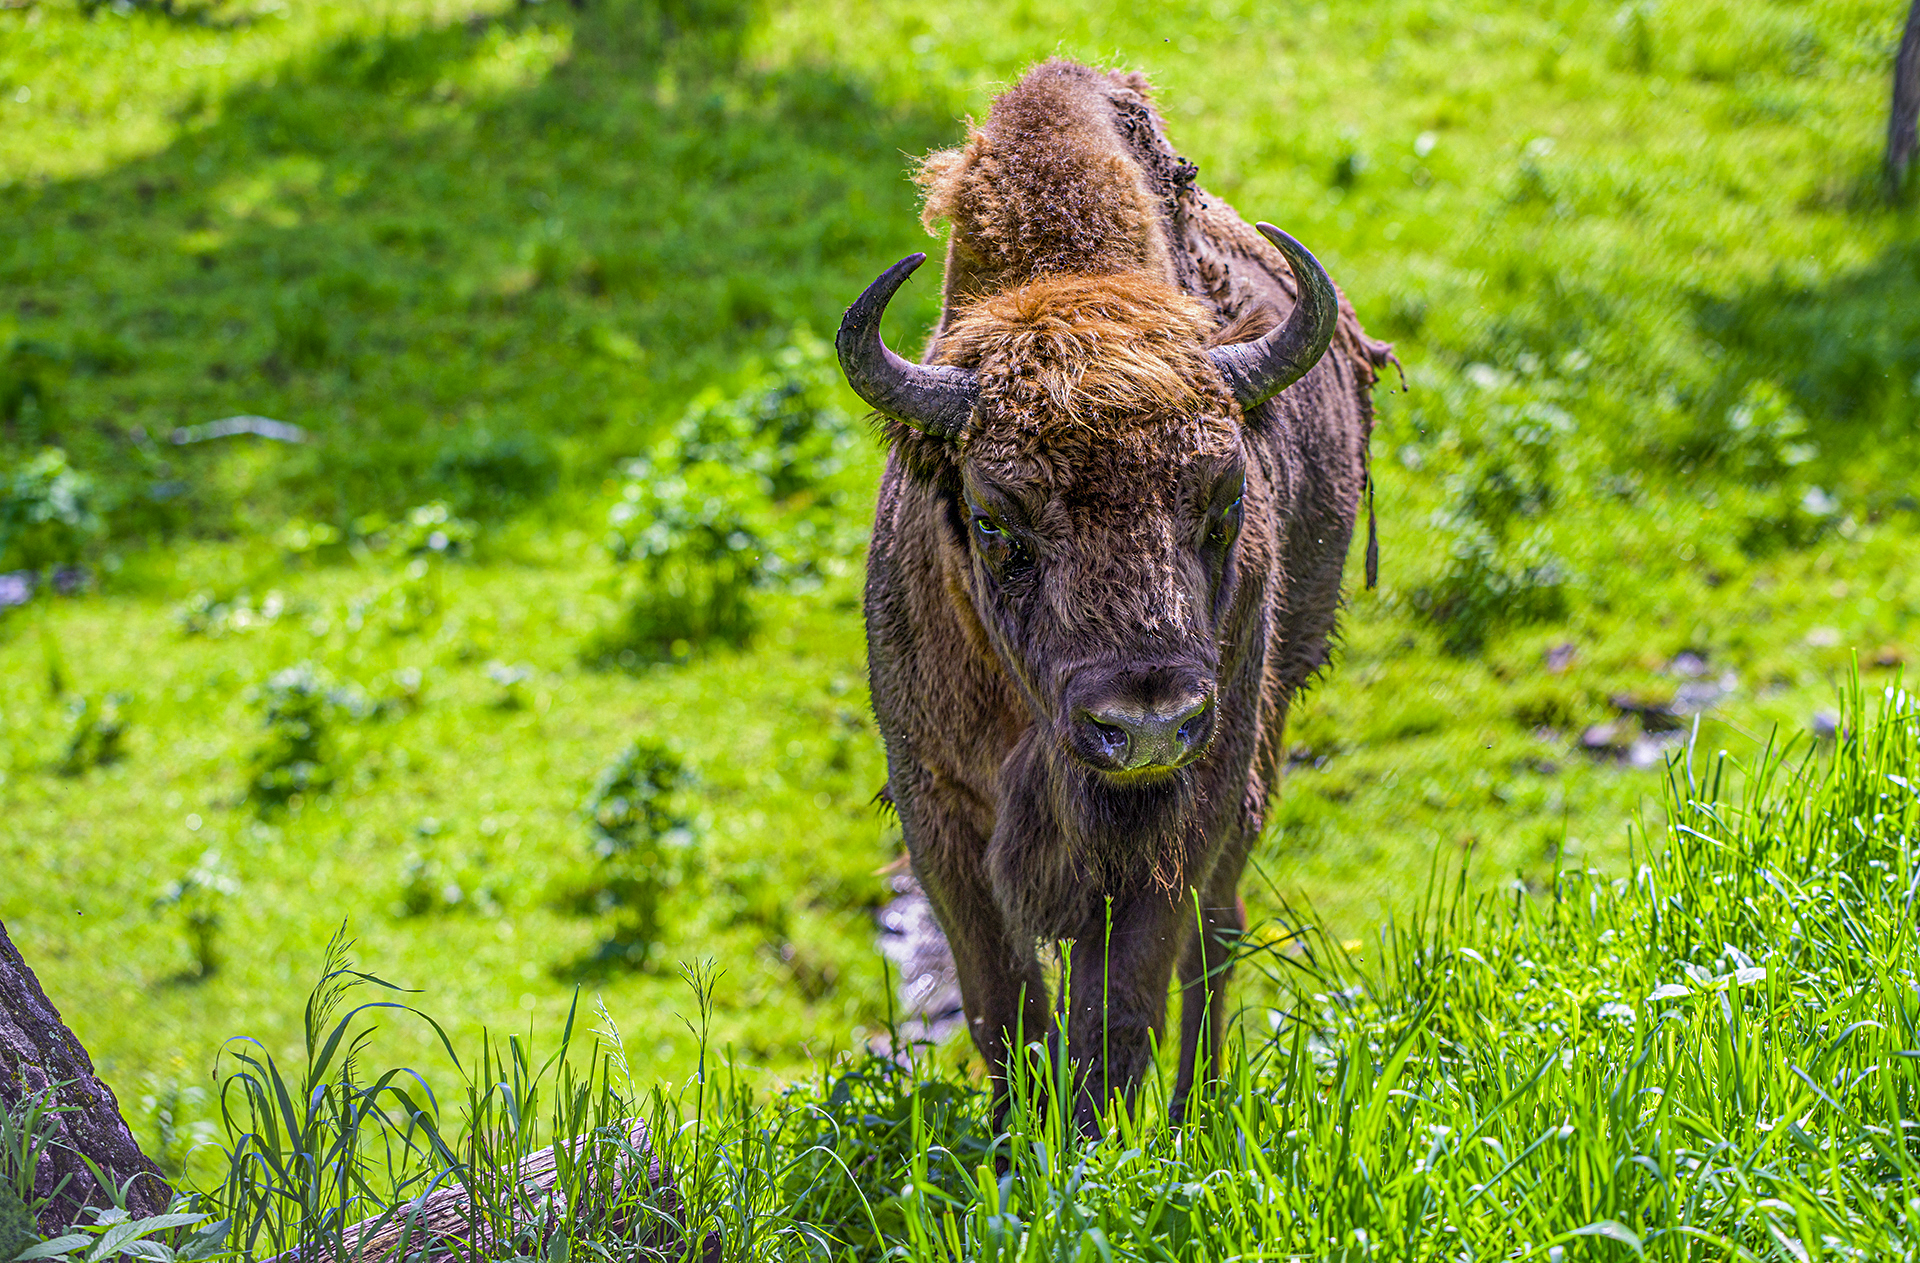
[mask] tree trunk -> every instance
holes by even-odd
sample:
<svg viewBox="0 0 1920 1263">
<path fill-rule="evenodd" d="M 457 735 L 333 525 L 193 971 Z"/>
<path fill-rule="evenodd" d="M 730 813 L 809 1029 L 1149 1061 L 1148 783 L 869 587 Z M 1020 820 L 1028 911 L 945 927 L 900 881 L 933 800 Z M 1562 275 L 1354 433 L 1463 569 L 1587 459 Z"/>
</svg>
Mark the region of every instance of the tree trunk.
<svg viewBox="0 0 1920 1263">
<path fill-rule="evenodd" d="M 1890 187 L 1896 198 L 1906 193 L 1912 174 L 1912 167 L 1920 141 L 1917 129 L 1920 125 L 1920 0 L 1914 0 L 1907 21 L 1903 39 L 1895 60 L 1893 92 L 1889 126 L 1886 162 Z"/>
<path fill-rule="evenodd" d="M 34 1198 L 52 1197 L 37 1215 L 42 1232 L 50 1234 L 75 1222 L 84 1206 L 105 1207 L 113 1205 L 113 1192 L 101 1188 L 80 1157 L 90 1158 L 117 1186 L 127 1183 L 126 1205 L 136 1218 L 163 1212 L 173 1191 L 156 1166 L 141 1152 L 121 1114 L 114 1093 L 96 1077 L 88 1053 L 67 1028 L 0 923 L 0 1108 L 17 1114 L 26 1100 L 40 1094 L 50 1111 L 51 1140 L 36 1169 Z"/>
</svg>

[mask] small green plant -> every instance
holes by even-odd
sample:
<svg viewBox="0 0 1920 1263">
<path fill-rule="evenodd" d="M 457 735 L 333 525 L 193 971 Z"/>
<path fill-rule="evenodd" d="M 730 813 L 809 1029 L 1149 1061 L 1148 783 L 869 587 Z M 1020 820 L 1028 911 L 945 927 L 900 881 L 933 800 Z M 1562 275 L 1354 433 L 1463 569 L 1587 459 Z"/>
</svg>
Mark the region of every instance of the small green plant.
<svg viewBox="0 0 1920 1263">
<path fill-rule="evenodd" d="M 442 489 L 448 500 L 461 514 L 480 513 L 496 517 L 535 501 L 550 492 L 558 480 L 558 466 L 550 444 L 539 435 L 517 432 L 499 436 L 484 432 L 462 437 L 441 449 L 428 472 L 427 484 Z"/>
<path fill-rule="evenodd" d="M 0 424 L 32 441 L 38 441 L 64 413 L 62 403 L 69 365 L 66 357 L 58 348 L 40 340 L 15 336 L 0 337 Z"/>
<path fill-rule="evenodd" d="M 208 849 L 189 869 L 165 886 L 152 904 L 156 912 L 178 913 L 192 964 L 188 977 L 198 981 L 211 977 L 222 964 L 218 938 L 223 925 L 222 914 L 227 900 L 238 893 L 239 887 L 217 850 Z"/>
<path fill-rule="evenodd" d="M 532 675 L 531 668 L 523 664 L 512 665 L 496 660 L 488 663 L 485 669 L 487 676 L 497 687 L 499 691 L 492 703 L 496 709 L 511 711 L 525 709 L 526 699 L 523 685 Z"/>
<path fill-rule="evenodd" d="M 438 864 L 417 852 L 412 852 L 403 861 L 400 888 L 394 911 L 401 917 L 420 917 L 439 910 L 447 905 L 446 888 L 439 880 Z"/>
<path fill-rule="evenodd" d="M 287 603 L 281 592 L 270 591 L 256 604 L 245 591 L 225 598 L 206 591 L 195 593 L 176 606 L 173 615 L 175 624 L 182 636 L 202 636 L 217 640 L 225 635 L 258 631 L 273 626 L 287 610 Z"/>
<path fill-rule="evenodd" d="M 218 1128 L 204 1118 L 195 1117 L 205 1110 L 209 1102 L 208 1090 L 196 1084 L 183 1084 L 176 1079 L 156 1080 L 151 1082 L 152 1090 L 142 1097 L 141 1104 L 147 1119 L 152 1141 L 142 1146 L 144 1151 L 168 1176 L 177 1178 L 186 1172 L 189 1159 L 195 1149 L 216 1140 Z"/>
<path fill-rule="evenodd" d="M 849 506 L 863 437 L 855 420 L 839 404 L 831 350 L 801 329 L 763 372 L 738 393 L 702 392 L 651 454 L 627 464 L 627 480 L 608 516 L 607 551 L 631 576 L 623 615 L 588 644 L 587 657 L 630 665 L 639 659 L 682 658 L 702 643 L 745 644 L 758 626 L 751 594 L 775 583 L 805 587 L 858 556 L 865 526 Z"/>
<path fill-rule="evenodd" d="M 285 367 L 311 370 L 325 365 L 335 349 L 334 333 L 318 295 L 310 290 L 296 290 L 280 294 L 273 303 L 272 322 L 274 335 L 273 356 Z"/>
<path fill-rule="evenodd" d="M 759 511 L 760 487 L 756 476 L 718 461 L 696 461 L 669 473 L 639 461 L 628 467 L 630 480 L 613 512 L 608 551 L 632 573 L 635 590 L 622 617 L 593 640 L 588 655 L 630 665 L 637 656 L 653 659 L 684 657 L 702 643 L 744 644 L 758 625 L 749 594 L 766 580 L 764 511 Z"/>
<path fill-rule="evenodd" d="M 330 726 L 341 700 L 329 677 L 311 662 L 301 663 L 276 673 L 254 691 L 253 698 L 262 715 L 265 734 L 250 758 L 247 797 L 262 816 L 295 805 L 306 796 L 329 788 L 334 780 Z"/>
<path fill-rule="evenodd" d="M 407 556 L 456 558 L 469 556 L 479 535 L 479 528 L 475 523 L 455 515 L 446 502 L 437 500 L 410 509 L 402 520 L 390 533 L 391 546 Z"/>
<path fill-rule="evenodd" d="M 0 571 L 19 569 L 44 570 L 77 564 L 87 546 L 100 536 L 104 530 L 93 480 L 70 465 L 65 451 L 48 446 L 8 471 L 0 468 Z"/>
<path fill-rule="evenodd" d="M 126 699 L 118 695 L 109 695 L 96 701 L 77 697 L 68 706 L 68 735 L 64 751 L 56 767 L 62 776 L 77 776 L 91 768 L 107 765 L 123 758 L 127 722 L 122 709 Z"/>
<path fill-rule="evenodd" d="M 414 713 L 425 704 L 425 677 L 419 668 L 403 667 L 390 672 L 378 685 L 372 698 L 362 698 L 357 714 L 360 718 L 383 719 Z"/>
<path fill-rule="evenodd" d="M 311 522 L 295 516 L 274 533 L 274 540 L 290 561 L 317 560 L 336 552 L 344 542 L 339 528 L 324 522 Z"/>
<path fill-rule="evenodd" d="M 1436 579 L 1412 593 L 1411 606 L 1441 628 L 1443 644 L 1449 652 L 1464 655 L 1478 652 L 1497 627 L 1556 620 L 1566 616 L 1568 579 L 1561 563 L 1534 538 L 1504 543 L 1477 522 L 1442 516 L 1436 524 L 1448 541 L 1445 564 Z"/>
<path fill-rule="evenodd" d="M 499 883 L 487 873 L 489 858 L 484 852 L 471 852 L 463 865 L 431 853 L 432 839 L 441 832 L 440 822 L 428 817 L 414 827 L 419 848 L 409 851 L 402 863 L 398 895 L 392 912 L 402 919 L 461 912 L 495 917 L 503 911 Z"/>
<path fill-rule="evenodd" d="M 0 1258 L 13 1259 L 17 1252 L 39 1241 L 36 1214 L 45 1201 L 35 1196 L 40 1163 L 57 1140 L 57 1108 L 51 1105 L 55 1084 L 38 1090 L 24 1093 L 12 1108 L 0 1108 Z"/>
<path fill-rule="evenodd" d="M 0 1183 L 0 1256 L 12 1260 L 39 1240 L 37 1226 L 25 1203 L 10 1183 Z"/>
<path fill-rule="evenodd" d="M 1732 469 L 1751 481 L 1771 483 L 1819 456 L 1819 448 L 1812 440 L 1808 420 L 1787 394 L 1771 381 L 1756 379 L 1748 384 L 1738 401 L 1726 410 L 1724 428 L 1716 444 L 1718 456 Z"/>
<path fill-rule="evenodd" d="M 692 797 L 693 778 L 678 755 L 662 743 L 638 739 L 601 772 L 582 806 L 596 867 L 589 895 L 597 911 L 616 915 L 615 929 L 594 953 L 594 964 L 635 969 L 650 968 L 666 929 L 664 905 L 675 888 L 692 877 L 696 858 L 696 812 Z"/>
<path fill-rule="evenodd" d="M 427 556 L 414 556 L 397 577 L 348 601 L 342 620 L 343 628 L 352 635 L 371 630 L 396 639 L 420 633 L 442 610 L 438 578 Z"/>
<path fill-rule="evenodd" d="M 1784 481 L 1737 498 L 1743 507 L 1737 518 L 1739 548 L 1750 557 L 1766 557 L 1787 548 L 1805 548 L 1815 543 L 1844 520 L 1841 503 L 1822 487 Z"/>
<path fill-rule="evenodd" d="M 1632 0 L 1619 9 L 1614 19 L 1610 57 L 1615 65 L 1638 74 L 1648 74 L 1655 66 L 1659 56 L 1659 42 L 1654 23 L 1655 5 L 1651 0 Z"/>
<path fill-rule="evenodd" d="M 1410 603 L 1419 614 L 1440 627 L 1445 647 L 1454 654 L 1475 654 L 1495 628 L 1563 618 L 1567 608 L 1568 578 L 1564 564 L 1550 552 L 1534 523 L 1548 514 L 1559 494 L 1574 426 L 1572 417 L 1557 405 L 1539 398 L 1517 405 L 1499 404 L 1488 409 L 1476 433 L 1465 443 L 1467 459 L 1447 481 L 1451 504 L 1433 514 L 1434 535 L 1447 542 L 1445 561 L 1438 575 L 1411 594 Z M 1506 376 L 1486 365 L 1473 365 L 1467 375 L 1485 390 L 1504 390 Z"/>
<path fill-rule="evenodd" d="M 61 1236 L 39 1243 L 14 1256 L 15 1263 L 27 1263 L 34 1260 L 53 1260 L 59 1263 L 100 1263 L 121 1257 L 156 1263 L 183 1263 L 210 1258 L 224 1251 L 228 1226 L 227 1221 L 211 1222 L 211 1215 L 175 1212 L 134 1220 L 124 1207 L 94 1208 L 92 1221 L 74 1224 Z M 194 1233 L 182 1234 L 185 1228 L 198 1228 Z"/>
</svg>

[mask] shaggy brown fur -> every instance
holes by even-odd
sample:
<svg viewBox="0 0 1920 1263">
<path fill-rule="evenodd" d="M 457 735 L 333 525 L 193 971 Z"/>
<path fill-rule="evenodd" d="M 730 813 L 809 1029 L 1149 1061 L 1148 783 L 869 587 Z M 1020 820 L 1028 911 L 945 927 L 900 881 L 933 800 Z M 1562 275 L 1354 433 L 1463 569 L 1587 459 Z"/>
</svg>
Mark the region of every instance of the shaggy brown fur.
<svg viewBox="0 0 1920 1263">
<path fill-rule="evenodd" d="M 951 943 L 973 1037 L 998 1074 L 1004 1073 L 1011 1031 L 1030 1039 L 1055 1032 L 1036 945 L 1070 940 L 1071 991 L 1060 1004 L 1069 1051 L 1084 1073 L 1078 1116 L 1091 1129 L 1109 1092 L 1130 1090 L 1145 1067 L 1176 962 L 1184 988 L 1179 1108 L 1202 1060 L 1211 1067 L 1221 1036 L 1229 939 L 1244 926 L 1236 887 L 1276 775 L 1287 704 L 1324 659 L 1365 470 L 1373 377 L 1387 350 L 1366 338 L 1345 302 L 1332 350 L 1296 385 L 1244 417 L 1203 350 L 1263 335 L 1293 307 L 1294 285 L 1283 258 L 1230 210 L 1195 187 L 1192 168 L 1169 147 L 1143 78 L 1050 61 L 1009 89 L 961 148 L 929 156 L 920 169 L 928 223 L 950 223 L 943 315 L 927 358 L 978 372 L 979 404 L 957 441 L 894 424 L 870 557 L 867 606 L 874 705 L 888 749 L 890 789 L 918 876 Z M 1121 769 L 1102 718 L 1179 711 L 1179 757 Z"/>
</svg>

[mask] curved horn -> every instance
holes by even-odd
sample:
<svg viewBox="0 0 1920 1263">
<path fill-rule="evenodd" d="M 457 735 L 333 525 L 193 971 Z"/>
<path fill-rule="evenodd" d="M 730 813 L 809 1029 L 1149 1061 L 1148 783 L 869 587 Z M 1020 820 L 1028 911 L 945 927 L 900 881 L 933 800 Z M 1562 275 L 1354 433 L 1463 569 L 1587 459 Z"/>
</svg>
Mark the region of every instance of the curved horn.
<svg viewBox="0 0 1920 1263">
<path fill-rule="evenodd" d="M 978 390 L 976 374 L 966 369 L 942 365 L 918 365 L 907 362 L 886 347 L 880 335 L 881 318 L 891 297 L 927 257 L 924 253 L 914 253 L 888 269 L 847 309 L 836 338 L 836 348 L 847 382 L 859 396 L 878 411 L 940 439 L 958 437 L 971 415 Z"/>
<path fill-rule="evenodd" d="M 1288 234 L 1262 221 L 1256 229 L 1286 257 L 1300 289 L 1295 307 L 1283 326 L 1255 341 L 1213 348 L 1206 352 L 1245 412 L 1249 411 L 1282 391 L 1312 368 L 1329 348 L 1338 318 L 1338 296 L 1334 286 L 1314 257 Z"/>
</svg>

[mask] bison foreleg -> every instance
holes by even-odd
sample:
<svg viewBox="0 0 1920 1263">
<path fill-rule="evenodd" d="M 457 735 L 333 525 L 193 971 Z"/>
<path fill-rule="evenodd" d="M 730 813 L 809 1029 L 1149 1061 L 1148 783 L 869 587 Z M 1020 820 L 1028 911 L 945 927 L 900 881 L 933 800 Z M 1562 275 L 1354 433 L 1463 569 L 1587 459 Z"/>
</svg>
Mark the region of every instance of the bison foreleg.
<svg viewBox="0 0 1920 1263">
<path fill-rule="evenodd" d="M 1189 937 L 1180 963 L 1181 995 L 1181 1069 L 1169 1110 L 1174 1123 L 1183 1120 L 1196 1080 L 1204 1083 L 1217 1076 L 1224 1040 L 1227 1005 L 1226 997 L 1237 940 L 1245 931 L 1245 908 L 1237 893 L 1237 871 L 1223 879 L 1217 875 L 1205 897 L 1193 897 L 1186 910 L 1196 932 Z"/>
<path fill-rule="evenodd" d="M 1102 909 L 1101 920 L 1075 939 L 1070 955 L 1068 1051 L 1082 1079 L 1075 1115 L 1083 1135 L 1097 1134 L 1101 1112 L 1109 1098 L 1119 1094 L 1129 1101 L 1151 1066 L 1157 1039 L 1164 1026 L 1166 999 L 1173 966 L 1190 931 L 1184 926 L 1181 907 L 1158 891 L 1114 902 Z"/>
<path fill-rule="evenodd" d="M 1014 948 L 978 857 L 983 847 L 962 843 L 948 847 L 919 847 L 915 859 L 916 875 L 928 896 L 951 950 L 970 1035 L 992 1074 L 996 1098 L 1004 1112 L 1012 1051 L 1028 1043 L 1049 1041 L 1054 1030 L 1045 980 L 1037 959 Z"/>
</svg>

